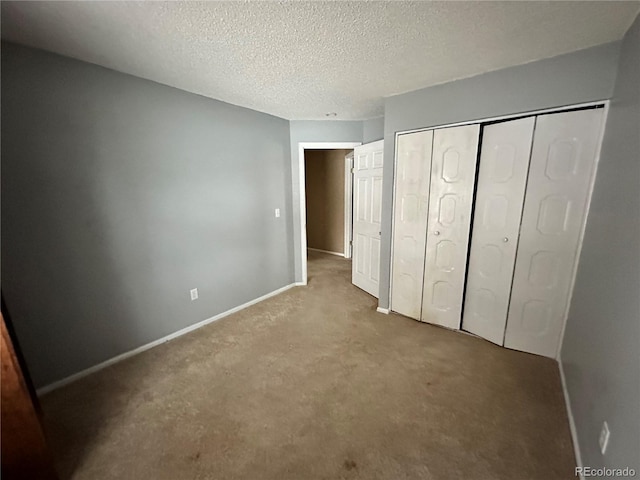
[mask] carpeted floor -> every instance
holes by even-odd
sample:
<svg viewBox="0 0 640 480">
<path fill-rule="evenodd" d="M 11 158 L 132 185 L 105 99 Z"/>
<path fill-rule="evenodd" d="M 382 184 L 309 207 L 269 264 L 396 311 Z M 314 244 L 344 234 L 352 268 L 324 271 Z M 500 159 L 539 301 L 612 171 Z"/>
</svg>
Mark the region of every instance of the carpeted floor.
<svg viewBox="0 0 640 480">
<path fill-rule="evenodd" d="M 296 288 L 48 394 L 41 398 L 48 432 L 62 479 L 141 479 L 146 480 L 245 479 L 249 480 L 368 479 L 533 479 L 550 480 L 575 478 L 573 451 L 557 365 L 549 359 L 503 349 L 475 337 L 420 323 L 400 316 L 375 313 L 376 300 L 350 284 L 350 262 L 339 257 L 309 253 L 309 286 Z"/>
</svg>

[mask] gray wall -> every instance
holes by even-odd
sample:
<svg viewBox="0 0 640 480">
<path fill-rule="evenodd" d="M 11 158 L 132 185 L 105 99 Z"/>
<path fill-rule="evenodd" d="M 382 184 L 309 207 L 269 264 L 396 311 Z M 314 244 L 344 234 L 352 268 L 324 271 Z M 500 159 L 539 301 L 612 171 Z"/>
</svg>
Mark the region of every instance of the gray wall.
<svg viewBox="0 0 640 480">
<path fill-rule="evenodd" d="M 640 17 L 638 17 L 623 42 L 614 94 L 611 102 L 601 154 L 570 311 L 561 352 L 561 357 L 584 465 L 595 467 L 631 467 L 640 473 Z M 602 423 L 607 420 L 611 433 L 609 448 L 605 456 L 598 451 L 598 439 Z"/>
<path fill-rule="evenodd" d="M 2 44 L 2 265 L 3 291 L 36 386 L 42 386 L 256 298 L 292 282 L 291 184 L 289 122 L 79 61 L 10 44 Z M 188 289 L 199 287 L 200 299 L 191 303 Z M 282 218 L 273 217 L 276 206 L 282 210 Z"/>
<path fill-rule="evenodd" d="M 363 143 L 368 143 L 384 139 L 384 117 L 379 117 L 374 119 L 364 120 L 363 123 Z"/>
<path fill-rule="evenodd" d="M 298 144 L 302 142 L 362 142 L 363 136 L 363 121 L 337 121 L 310 120 L 306 121 L 290 121 L 290 134 L 292 193 L 292 214 L 293 248 L 291 252 L 290 262 L 293 266 L 292 275 L 295 275 L 296 282 L 302 281 L 302 255 L 307 253 L 301 251 L 300 238 L 301 234 L 300 215 L 300 177 Z"/>
<path fill-rule="evenodd" d="M 616 42 L 519 66 L 513 67 L 388 98 L 385 102 L 384 131 L 385 149 L 380 276 L 380 294 L 379 305 L 386 309 L 389 304 L 389 279 L 391 256 L 392 196 L 393 187 L 394 144 L 396 132 L 448 124 L 579 103 L 607 99 L 612 96 L 620 44 Z"/>
</svg>

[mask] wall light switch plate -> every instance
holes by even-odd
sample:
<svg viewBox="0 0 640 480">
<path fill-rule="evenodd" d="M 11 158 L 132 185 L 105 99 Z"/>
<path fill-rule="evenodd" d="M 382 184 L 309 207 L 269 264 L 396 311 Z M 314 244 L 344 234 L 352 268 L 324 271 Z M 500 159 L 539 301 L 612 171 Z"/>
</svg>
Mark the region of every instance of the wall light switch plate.
<svg viewBox="0 0 640 480">
<path fill-rule="evenodd" d="M 197 300 L 198 298 L 198 289 L 196 288 L 190 290 L 190 296 L 192 301 Z"/>
<path fill-rule="evenodd" d="M 280 217 L 280 210 L 281 209 L 277 208 L 275 210 L 275 217 L 278 218 Z"/>
<path fill-rule="evenodd" d="M 610 436 L 610 431 L 607 423 L 606 420 L 603 424 L 599 438 L 599 444 L 601 453 L 604 455 L 608 446 L 608 444 Z"/>
</svg>

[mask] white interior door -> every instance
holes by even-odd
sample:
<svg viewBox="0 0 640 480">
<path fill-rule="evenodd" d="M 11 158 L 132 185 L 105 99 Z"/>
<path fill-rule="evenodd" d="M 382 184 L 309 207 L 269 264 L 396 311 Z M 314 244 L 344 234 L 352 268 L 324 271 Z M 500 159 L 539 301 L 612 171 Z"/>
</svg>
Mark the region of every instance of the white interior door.
<svg viewBox="0 0 640 480">
<path fill-rule="evenodd" d="M 383 141 L 379 141 L 354 148 L 354 203 L 353 238 L 352 283 L 377 298 L 379 294 L 379 273 L 381 222 L 383 164 Z"/>
<path fill-rule="evenodd" d="M 535 122 L 535 116 L 491 125 L 484 127 L 476 192 L 474 221 L 471 240 L 462 328 L 499 345 L 503 345 L 523 205 Z"/>
<path fill-rule="evenodd" d="M 552 357 L 556 357 L 574 273 L 578 244 L 583 226 L 597 152 L 603 114 L 603 109 L 596 109 L 538 116 L 537 120 L 524 208 L 505 338 L 505 347 Z"/>
<path fill-rule="evenodd" d="M 469 238 L 471 209 L 473 201 L 478 147 L 479 125 L 462 126 L 434 130 L 430 193 L 423 289 L 423 300 L 421 320 L 458 330 L 460 324 Z"/>
<path fill-rule="evenodd" d="M 391 310 L 415 319 L 420 319 L 422 298 L 427 220 L 432 150 L 433 130 L 399 135 L 397 141 L 394 226 L 393 239 L 393 254 L 391 300 Z"/>
</svg>

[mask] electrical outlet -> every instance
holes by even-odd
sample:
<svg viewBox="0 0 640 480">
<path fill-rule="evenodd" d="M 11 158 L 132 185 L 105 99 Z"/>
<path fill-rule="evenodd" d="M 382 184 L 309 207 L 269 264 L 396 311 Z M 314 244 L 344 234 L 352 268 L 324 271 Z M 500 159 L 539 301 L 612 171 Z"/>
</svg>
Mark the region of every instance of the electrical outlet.
<svg viewBox="0 0 640 480">
<path fill-rule="evenodd" d="M 280 217 L 280 210 L 281 209 L 277 208 L 275 210 L 275 217 L 278 218 Z"/>
<path fill-rule="evenodd" d="M 610 436 L 610 431 L 607 423 L 606 420 L 603 424 L 599 438 L 599 444 L 601 453 L 604 455 L 608 446 L 608 444 Z"/>
<path fill-rule="evenodd" d="M 198 298 L 198 289 L 196 288 L 192 289 L 191 288 L 190 293 L 191 301 L 197 300 Z"/>
</svg>

